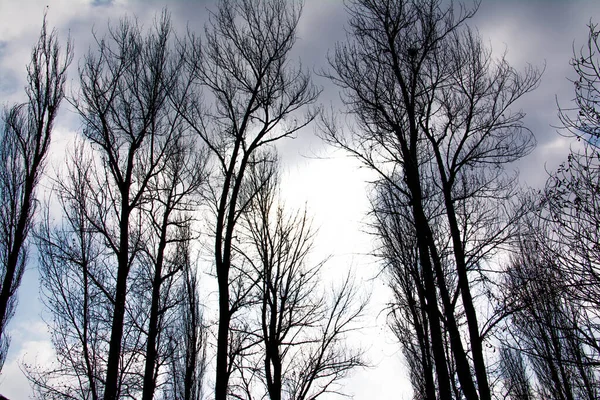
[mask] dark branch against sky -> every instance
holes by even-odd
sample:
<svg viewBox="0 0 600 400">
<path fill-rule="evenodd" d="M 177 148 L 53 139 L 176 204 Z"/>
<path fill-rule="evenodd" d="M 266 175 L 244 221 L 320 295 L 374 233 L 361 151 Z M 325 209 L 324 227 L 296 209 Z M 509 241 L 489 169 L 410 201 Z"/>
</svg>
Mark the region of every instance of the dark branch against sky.
<svg viewBox="0 0 600 400">
<path fill-rule="evenodd" d="M 545 70 L 540 87 L 517 106 L 527 113 L 525 123 L 535 134 L 538 144 L 536 150 L 518 164 L 522 182 L 539 187 L 547 180 L 546 170 L 552 170 L 566 157 L 571 141 L 557 134 L 557 99 L 562 107 L 568 107 L 573 95 L 572 85 L 567 78 L 574 76 L 569 63 L 574 48 L 578 49 L 584 42 L 590 20 L 600 21 L 600 4 L 592 1 L 517 1 L 483 0 L 478 12 L 469 24 L 477 29 L 484 40 L 490 43 L 495 53 L 507 52 L 507 58 L 517 69 L 524 69 L 528 63 Z M 60 0 L 56 1 L 28 0 L 18 1 L 0 0 L 0 98 L 3 104 L 24 100 L 25 70 L 31 46 L 36 40 L 44 11 L 48 12 L 49 26 L 55 26 L 63 40 L 69 33 L 74 41 L 76 61 L 94 42 L 93 32 L 99 38 L 106 32 L 108 20 L 115 22 L 123 15 L 135 16 L 146 26 L 152 24 L 156 13 L 166 6 L 170 12 L 178 33 L 184 35 L 186 28 L 202 33 L 214 0 L 191 1 Z M 344 269 L 350 263 L 361 264 L 361 253 L 369 250 L 369 237 L 362 232 L 361 220 L 367 205 L 364 189 L 365 171 L 357 172 L 356 164 L 325 147 L 310 127 L 299 133 L 296 140 L 281 143 L 280 152 L 285 167 L 283 191 L 295 205 L 307 202 L 320 230 L 319 239 L 330 244 L 328 251 L 334 255 L 334 268 Z M 24 398 L 31 392 L 18 366 L 25 356 L 32 361 L 39 351 L 39 362 L 51 350 L 38 299 L 37 274 L 33 265 L 25 273 L 16 316 L 11 324 L 12 346 L 0 380 L 0 392 L 11 398 Z M 306 0 L 298 31 L 299 40 L 292 54 L 304 65 L 316 71 L 326 67 L 327 54 L 337 42 L 345 38 L 344 26 L 346 17 L 342 0 Z M 376 368 L 357 373 L 348 386 L 357 398 L 384 398 L 401 386 L 401 382 L 384 387 L 383 383 L 396 382 L 402 373 L 399 352 L 390 335 L 384 332 L 385 318 L 374 315 L 368 335 L 379 335 L 381 345 L 372 345 L 370 357 L 372 362 L 380 364 Z M 80 126 L 80 122 L 69 107 L 64 107 L 55 125 L 55 132 L 49 171 L 56 167 Z M 320 101 L 327 107 L 339 105 L 339 91 L 325 80 L 315 76 L 315 82 L 324 88 Z M 74 85 L 77 67 L 74 61 L 67 85 Z M 377 269 L 365 273 L 364 277 L 373 276 Z"/>
</svg>

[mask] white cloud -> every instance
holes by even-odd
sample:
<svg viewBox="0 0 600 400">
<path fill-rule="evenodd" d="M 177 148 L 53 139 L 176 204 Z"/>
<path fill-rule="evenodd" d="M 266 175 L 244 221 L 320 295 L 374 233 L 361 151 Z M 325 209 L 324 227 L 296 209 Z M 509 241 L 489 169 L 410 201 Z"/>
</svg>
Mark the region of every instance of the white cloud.
<svg viewBox="0 0 600 400">
<path fill-rule="evenodd" d="M 55 355 L 46 326 L 40 319 L 36 321 L 22 321 L 16 324 L 12 324 L 10 334 L 12 338 L 11 343 L 11 350 L 3 368 L 0 378 L 0 393 L 10 399 L 23 399 L 28 398 L 31 393 L 31 389 L 28 381 L 21 369 L 23 364 L 44 365 L 50 364 L 54 359 Z"/>
<path fill-rule="evenodd" d="M 356 162 L 337 153 L 333 158 L 305 159 L 301 155 L 310 155 L 309 149 L 320 149 L 323 145 L 308 128 L 297 140 L 282 143 L 283 155 L 288 171 L 283 178 L 283 191 L 289 206 L 302 207 L 306 202 L 319 230 L 315 259 L 334 254 L 328 274 L 332 278 L 350 266 L 354 266 L 365 285 L 375 285 L 376 295 L 370 316 L 371 326 L 358 340 L 370 347 L 369 355 L 376 366 L 372 369 L 356 372 L 346 386 L 360 399 L 408 398 L 407 384 L 398 347 L 385 327 L 385 318 L 377 315 L 377 306 L 385 303 L 386 290 L 378 290 L 381 281 L 369 282 L 378 270 L 373 260 L 362 256 L 371 250 L 371 238 L 362 232 L 368 207 L 366 181 L 373 177 L 366 170 L 358 168 Z M 541 143 L 535 153 L 518 164 L 525 182 L 538 185 L 545 181 L 545 164 L 551 169 L 566 155 L 570 140 L 558 136 L 550 124 L 556 124 L 555 94 L 563 104 L 573 98 L 572 87 L 565 78 L 572 73 L 568 64 L 574 38 L 580 45 L 585 36 L 590 15 L 600 15 L 600 5 L 590 2 L 494 2 L 483 0 L 478 16 L 471 22 L 479 28 L 484 41 L 490 41 L 496 51 L 508 50 L 508 59 L 520 67 L 529 62 L 540 67 L 546 61 L 546 71 L 541 87 L 520 104 L 528 114 L 527 123 Z M 185 22 L 190 19 L 190 28 L 200 31 L 206 16 L 206 2 L 166 2 L 118 1 L 111 6 L 93 7 L 91 0 L 4 0 L 0 7 L 0 92 L 3 101 L 22 99 L 25 73 L 31 47 L 37 39 L 44 8 L 49 3 L 48 17 L 51 26 L 56 26 L 63 39 L 69 31 L 75 43 L 76 53 L 69 81 L 76 82 L 76 68 L 79 59 L 93 42 L 91 31 L 93 26 L 100 34 L 106 30 L 106 22 L 109 18 L 113 21 L 124 13 L 137 14 L 140 22 L 147 24 L 164 5 L 169 7 L 180 31 L 185 30 Z M 36 300 L 37 275 L 28 270 L 24 278 L 29 288 L 22 292 L 17 319 L 10 325 L 13 337 L 11 351 L 0 380 L 0 392 L 12 399 L 26 398 L 30 393 L 27 382 L 19 368 L 19 362 L 37 355 L 39 362 L 47 362 L 53 354 L 45 324 L 39 319 L 39 304 Z M 333 48 L 334 42 L 344 38 L 342 27 L 346 17 L 341 1 L 307 0 L 299 30 L 298 54 L 309 68 L 324 66 L 327 50 Z M 75 115 L 66 111 L 56 126 L 51 163 L 59 162 L 79 125 Z M 338 99 L 337 89 L 326 85 L 322 101 Z"/>
</svg>

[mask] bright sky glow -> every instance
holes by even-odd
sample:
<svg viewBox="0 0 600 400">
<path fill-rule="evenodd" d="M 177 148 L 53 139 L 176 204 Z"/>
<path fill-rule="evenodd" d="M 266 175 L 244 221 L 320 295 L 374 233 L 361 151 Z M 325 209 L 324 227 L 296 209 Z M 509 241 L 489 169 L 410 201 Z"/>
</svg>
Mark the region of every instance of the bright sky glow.
<svg viewBox="0 0 600 400">
<path fill-rule="evenodd" d="M 326 147 L 315 134 L 316 126 L 310 126 L 298 134 L 298 139 L 280 144 L 279 149 L 285 170 L 282 177 L 282 192 L 287 204 L 295 209 L 307 205 L 318 231 L 314 260 L 332 256 L 324 273 L 327 279 L 334 279 L 349 268 L 355 270 L 362 287 L 374 295 L 366 323 L 367 328 L 354 339 L 363 344 L 373 367 L 353 374 L 345 384 L 347 391 L 358 399 L 410 399 L 410 391 L 402 364 L 401 352 L 385 324 L 385 313 L 380 311 L 387 300 L 384 281 L 375 277 L 380 268 L 375 260 L 367 255 L 372 249 L 372 239 L 366 232 L 368 203 L 366 182 L 372 175 L 342 153 Z M 537 149 L 518 164 L 522 182 L 534 186 L 544 185 L 547 170 L 553 170 L 564 158 L 572 141 L 558 135 L 554 126 L 558 125 L 556 97 L 563 106 L 573 98 L 572 85 L 566 78 L 573 75 L 569 62 L 573 50 L 584 43 L 590 18 L 600 22 L 600 3 L 589 1 L 503 1 L 483 0 L 477 15 L 471 23 L 498 54 L 506 50 L 508 60 L 518 68 L 530 63 L 545 70 L 540 87 L 518 104 L 527 114 L 526 123 L 536 136 L 538 143 Z M 125 14 L 134 15 L 144 24 L 150 24 L 155 13 L 167 6 L 171 12 L 177 31 L 183 32 L 188 21 L 190 28 L 200 32 L 206 17 L 206 8 L 213 1 L 165 1 L 120 0 L 115 2 L 84 0 L 0 0 L 0 103 L 24 100 L 25 70 L 31 47 L 37 39 L 44 10 L 48 4 L 49 27 L 56 27 L 62 40 L 69 32 L 75 44 L 75 57 L 69 75 L 69 84 L 75 84 L 78 60 L 93 43 L 92 26 L 101 37 L 109 18 L 113 21 Z M 0 393 L 12 399 L 27 398 L 32 392 L 19 367 L 20 362 L 48 362 L 52 357 L 52 350 L 45 324 L 41 318 L 43 308 L 39 301 L 35 254 L 31 254 L 31 263 L 24 276 L 16 315 L 9 325 L 12 337 L 11 348 L 0 379 Z M 316 71 L 326 67 L 326 52 L 345 36 L 343 26 L 346 16 L 341 0 L 307 0 L 298 33 L 299 39 L 293 55 L 302 59 L 303 65 Z M 48 172 L 59 166 L 80 125 L 68 103 L 64 102 L 60 117 L 56 122 Z M 338 90 L 320 77 L 314 78 L 324 89 L 320 100 L 326 107 L 339 105 Z"/>
</svg>

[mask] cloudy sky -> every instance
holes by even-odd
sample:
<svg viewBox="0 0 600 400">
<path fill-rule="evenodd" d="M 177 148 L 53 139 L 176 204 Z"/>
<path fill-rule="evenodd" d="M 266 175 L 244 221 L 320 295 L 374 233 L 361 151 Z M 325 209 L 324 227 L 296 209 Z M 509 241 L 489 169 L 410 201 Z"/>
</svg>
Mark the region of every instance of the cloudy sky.
<svg viewBox="0 0 600 400">
<path fill-rule="evenodd" d="M 367 201 L 365 182 L 370 176 L 344 155 L 324 147 L 311 126 L 299 134 L 297 139 L 281 143 L 280 149 L 286 170 L 282 181 L 287 202 L 293 206 L 307 204 L 319 229 L 317 254 L 333 255 L 327 271 L 331 277 L 349 267 L 354 268 L 365 286 L 377 294 L 366 322 L 367 329 L 358 339 L 366 348 L 372 368 L 355 373 L 344 386 L 357 399 L 408 399 L 410 395 L 404 375 L 400 353 L 385 325 L 385 315 L 379 312 L 386 293 L 382 282 L 373 278 L 378 270 L 376 263 L 366 255 L 371 247 L 370 238 L 365 232 Z M 524 67 L 529 63 L 545 70 L 540 87 L 519 104 L 527 114 L 526 121 L 538 140 L 538 148 L 518 165 L 522 182 L 534 186 L 544 184 L 547 170 L 552 170 L 564 157 L 571 142 L 557 133 L 557 103 L 568 106 L 573 96 L 572 86 L 566 78 L 574 76 L 569 64 L 572 53 L 585 42 L 589 20 L 600 21 L 600 2 L 579 0 L 483 0 L 478 13 L 470 24 L 478 28 L 483 38 L 498 55 L 506 51 L 508 60 L 516 67 Z M 179 30 L 184 31 L 187 23 L 192 30 L 201 31 L 212 0 L 114 0 L 0 0 L 0 102 L 7 103 L 24 100 L 25 70 L 31 46 L 36 42 L 44 10 L 48 6 L 48 23 L 56 28 L 63 39 L 70 33 L 75 45 L 75 58 L 69 79 L 74 84 L 78 60 L 93 43 L 92 29 L 101 35 L 106 29 L 108 19 L 115 21 L 122 15 L 136 15 L 140 22 L 149 24 L 157 11 L 167 5 Z M 34 261 L 26 271 L 19 297 L 19 307 L 9 327 L 12 333 L 12 343 L 0 382 L 0 393 L 12 399 L 28 398 L 31 391 L 19 367 L 20 362 L 47 362 L 52 353 L 38 295 L 37 274 Z M 342 0 L 306 0 L 298 35 L 299 40 L 293 53 L 306 65 L 317 70 L 325 66 L 328 49 L 332 49 L 336 41 L 344 39 L 345 13 Z M 79 128 L 78 120 L 65 101 L 60 118 L 56 123 L 49 171 L 60 163 L 67 147 Z M 339 97 L 337 89 L 317 77 L 317 82 L 324 87 L 321 102 L 337 104 Z"/>
</svg>

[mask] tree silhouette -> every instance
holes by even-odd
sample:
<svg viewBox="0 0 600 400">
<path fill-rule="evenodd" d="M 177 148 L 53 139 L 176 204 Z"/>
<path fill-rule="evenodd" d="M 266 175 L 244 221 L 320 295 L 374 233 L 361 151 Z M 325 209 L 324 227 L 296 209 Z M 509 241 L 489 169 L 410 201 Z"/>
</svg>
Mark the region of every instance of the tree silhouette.
<svg viewBox="0 0 600 400">
<path fill-rule="evenodd" d="M 450 398 L 452 392 L 449 368 L 453 367 L 446 358 L 443 332 L 447 330 L 454 366 L 465 398 L 489 400 L 492 396 L 483 348 L 487 325 L 480 327 L 472 287 L 473 282 L 481 279 L 481 265 L 516 233 L 514 228 L 518 216 L 512 215 L 508 201 L 513 197 L 516 181 L 503 170 L 505 165 L 529 153 L 535 143 L 532 134 L 522 124 L 523 113 L 509 111 L 515 102 L 538 85 L 540 73 L 531 68 L 520 74 L 503 59 L 494 60 L 475 32 L 467 27 L 465 21 L 475 13 L 478 3 L 470 10 L 461 5 L 443 5 L 441 1 L 405 2 L 358 0 L 349 2 L 351 41 L 338 45 L 330 59 L 331 71 L 327 74 L 343 91 L 343 101 L 348 111 L 355 117 L 348 136 L 338 129 L 335 120 L 324 120 L 325 140 L 344 149 L 379 174 L 381 184 L 391 185 L 410 210 L 421 267 L 439 398 Z M 465 348 L 459 318 L 464 314 L 469 348 Z M 444 208 L 436 211 L 425 206 L 434 196 Z M 450 283 L 455 278 L 459 302 Z M 439 319 L 439 303 L 443 312 L 443 328 Z M 449 265 L 452 271 L 449 276 L 444 269 Z"/>
<path fill-rule="evenodd" d="M 246 312 L 257 317 L 255 321 L 246 319 L 245 333 L 252 343 L 247 350 L 250 360 L 243 361 L 258 370 L 256 374 L 271 399 L 291 398 L 296 399 L 312 399 L 331 391 L 338 392 L 338 381 L 354 368 L 365 365 L 360 350 L 352 348 L 346 341 L 347 334 L 359 327 L 358 323 L 367 303 L 361 300 L 350 275 L 346 276 L 340 287 L 328 293 L 323 287 L 321 273 L 326 262 L 310 263 L 310 254 L 314 244 L 315 234 L 306 211 L 288 212 L 280 199 L 277 157 L 266 157 L 274 161 L 254 163 L 249 167 L 246 191 L 252 198 L 241 222 L 246 237 L 240 246 L 246 264 L 245 271 L 254 285 Z M 252 388 L 245 384 L 244 393 L 252 393 Z M 241 382 L 252 384 L 247 378 Z"/>
<path fill-rule="evenodd" d="M 505 397 L 515 400 L 529 400 L 534 399 L 530 381 L 522 354 L 519 350 L 509 347 L 502 347 L 500 351 L 500 357 L 501 369 L 500 374 L 505 383 L 506 391 Z"/>
<path fill-rule="evenodd" d="M 214 107 L 206 110 L 201 103 L 180 109 L 209 149 L 215 163 L 215 174 L 212 181 L 210 201 L 215 213 L 214 236 L 215 269 L 219 288 L 219 323 L 217 339 L 215 399 L 224 400 L 227 395 L 229 378 L 233 371 L 236 352 L 230 347 L 230 330 L 232 318 L 244 303 L 250 286 L 231 274 L 234 266 L 234 244 L 239 218 L 247 207 L 252 195 L 246 197 L 246 202 L 240 198 L 248 166 L 253 162 L 261 162 L 255 155 L 262 149 L 271 146 L 280 139 L 291 137 L 314 119 L 314 111 L 309 110 L 304 116 L 299 114 L 316 100 L 320 90 L 313 86 L 308 73 L 292 64 L 289 57 L 296 39 L 296 30 L 301 11 L 301 3 L 281 0 L 220 0 L 206 29 L 206 37 L 203 44 L 190 33 L 194 47 L 188 54 L 188 67 L 200 85 L 208 91 L 214 100 Z M 232 297 L 232 287 L 236 288 Z"/>
<path fill-rule="evenodd" d="M 545 244 L 525 239 L 521 243 L 521 254 L 514 259 L 507 274 L 509 295 L 514 298 L 519 308 L 511 317 L 512 334 L 517 347 L 526 356 L 536 377 L 538 395 L 544 398 L 563 399 L 591 399 L 597 397 L 597 384 L 592 360 L 585 348 L 585 342 L 580 332 L 583 327 L 580 312 L 581 306 L 565 295 L 558 268 L 542 249 Z"/>
<path fill-rule="evenodd" d="M 41 272 L 48 308 L 53 317 L 53 342 L 58 358 L 58 367 L 29 372 L 42 397 L 57 395 L 73 398 L 153 398 L 157 389 L 165 383 L 165 371 L 175 353 L 183 353 L 173 343 L 176 320 L 181 316 L 180 302 L 190 301 L 191 292 L 181 289 L 189 284 L 189 261 L 179 255 L 193 238 L 190 228 L 206 176 L 204 152 L 197 146 L 188 125 L 175 106 L 186 107 L 191 79 L 185 72 L 183 51 L 176 51 L 169 14 L 163 12 L 145 35 L 136 21 L 122 18 L 117 26 L 109 28 L 108 38 L 97 39 L 97 50 L 91 49 L 79 65 L 80 89 L 73 103 L 83 122 L 83 141 L 68 161 L 67 173 L 55 179 L 55 188 L 63 213 L 63 222 L 54 228 L 48 216 L 37 234 L 42 266 Z M 199 354 L 195 354 L 190 368 L 202 365 Z M 201 321 L 194 317 L 193 330 L 199 332 Z M 194 346 L 202 346 L 196 335 Z"/>
<path fill-rule="evenodd" d="M 28 237 L 32 227 L 36 201 L 36 190 L 44 170 L 46 157 L 50 146 L 53 124 L 64 96 L 64 89 L 66 78 L 66 71 L 72 59 L 72 44 L 68 39 L 65 50 L 61 50 L 56 31 L 48 32 L 45 14 L 38 41 L 31 52 L 31 60 L 27 68 L 26 103 L 17 104 L 3 110 L 0 128 L 0 222 L 0 272 L 1 276 L 0 299 L 0 371 L 6 358 L 10 339 L 6 333 L 7 324 L 14 314 L 17 300 L 17 294 L 27 261 L 28 247 Z"/>
</svg>

